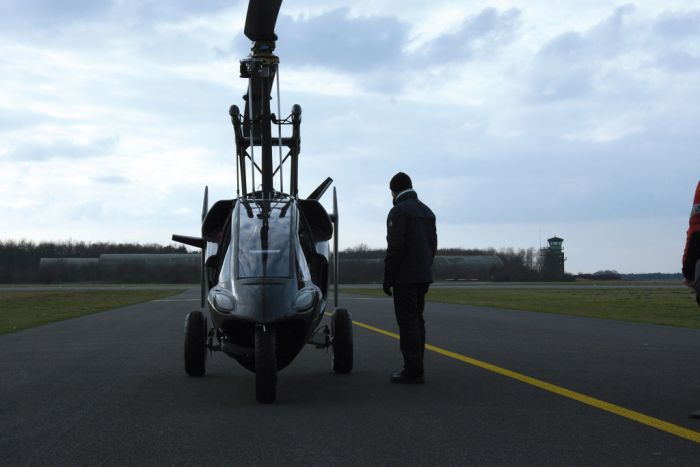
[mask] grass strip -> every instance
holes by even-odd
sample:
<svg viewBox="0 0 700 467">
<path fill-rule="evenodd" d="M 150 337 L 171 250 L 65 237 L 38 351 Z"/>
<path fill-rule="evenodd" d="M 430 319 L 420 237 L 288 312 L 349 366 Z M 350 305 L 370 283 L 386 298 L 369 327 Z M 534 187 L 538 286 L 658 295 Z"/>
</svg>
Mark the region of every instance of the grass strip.
<svg viewBox="0 0 700 467">
<path fill-rule="evenodd" d="M 621 289 L 515 289 L 501 288 L 485 289 L 450 287 L 452 288 L 432 288 L 425 298 L 430 301 L 486 307 L 562 314 L 693 328 L 700 328 L 700 311 L 690 290 L 682 288 L 677 289 L 647 288 Z M 344 288 L 342 292 L 375 296 L 383 296 L 382 288 L 372 289 L 362 289 Z"/>
<path fill-rule="evenodd" d="M 185 290 L 170 289 L 168 290 L 133 290 L 67 291 L 16 291 L 0 292 L 0 335 L 45 324 L 109 310 L 171 296 L 181 293 Z"/>
</svg>

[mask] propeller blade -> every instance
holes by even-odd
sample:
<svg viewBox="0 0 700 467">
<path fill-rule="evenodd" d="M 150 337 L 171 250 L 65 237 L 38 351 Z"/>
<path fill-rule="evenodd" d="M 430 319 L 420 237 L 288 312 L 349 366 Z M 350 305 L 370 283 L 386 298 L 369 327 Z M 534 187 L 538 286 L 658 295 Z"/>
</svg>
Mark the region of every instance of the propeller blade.
<svg viewBox="0 0 700 467">
<path fill-rule="evenodd" d="M 276 41 L 277 37 L 274 30 L 282 0 L 250 0 L 247 12 L 246 21 L 244 31 L 245 35 L 252 41 Z"/>
<path fill-rule="evenodd" d="M 205 187 L 202 212 L 201 216 L 201 220 L 204 221 L 204 217 L 205 218 L 208 211 L 208 186 L 205 186 Z"/>
<path fill-rule="evenodd" d="M 328 177 L 306 198 L 309 199 L 319 200 L 325 192 L 330 186 L 334 180 L 332 178 Z"/>
<path fill-rule="evenodd" d="M 208 290 L 206 266 L 205 262 L 206 260 L 206 240 L 201 248 L 200 261 L 200 269 L 201 291 L 200 302 L 201 308 L 204 308 L 206 300 L 206 297 Z M 205 186 L 203 204 L 201 218 L 203 223 L 205 218 L 208 211 L 208 186 Z"/>
<path fill-rule="evenodd" d="M 186 236 L 182 235 L 174 234 L 172 236 L 172 240 L 176 242 L 184 244 L 197 248 L 204 248 L 206 243 L 206 242 L 203 238 Z"/>
<path fill-rule="evenodd" d="M 332 218 L 334 226 L 333 235 L 333 245 L 334 265 L 333 263 L 334 271 L 334 300 L 335 308 L 338 308 L 338 289 L 339 279 L 338 275 L 339 269 L 338 265 L 339 265 L 338 239 L 339 235 L 338 227 L 339 223 L 338 208 L 337 201 L 336 188 L 333 186 L 333 213 Z"/>
</svg>

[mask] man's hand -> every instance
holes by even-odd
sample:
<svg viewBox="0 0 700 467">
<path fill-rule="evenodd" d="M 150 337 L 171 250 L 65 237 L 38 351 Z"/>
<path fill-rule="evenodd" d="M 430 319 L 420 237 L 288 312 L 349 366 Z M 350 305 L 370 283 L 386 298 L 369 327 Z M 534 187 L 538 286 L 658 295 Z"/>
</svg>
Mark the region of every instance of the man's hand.
<svg viewBox="0 0 700 467">
<path fill-rule="evenodd" d="M 392 293 L 391 286 L 385 283 L 384 285 L 383 283 L 383 290 L 386 295 L 391 296 L 392 296 Z"/>
</svg>

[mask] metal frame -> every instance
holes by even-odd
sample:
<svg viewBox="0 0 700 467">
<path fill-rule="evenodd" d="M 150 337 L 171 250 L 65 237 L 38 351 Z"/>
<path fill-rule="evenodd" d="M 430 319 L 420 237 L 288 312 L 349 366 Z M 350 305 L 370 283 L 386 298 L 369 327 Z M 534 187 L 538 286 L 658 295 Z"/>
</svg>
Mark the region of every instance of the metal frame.
<svg viewBox="0 0 700 467">
<path fill-rule="evenodd" d="M 269 49 L 261 48 L 257 42 L 253 47 L 251 55 L 240 62 L 241 77 L 249 79 L 248 91 L 243 97 L 246 105 L 243 114 L 235 104 L 229 110 L 234 130 L 238 163 L 237 169 L 240 173 L 239 187 L 243 196 L 256 193 L 255 172 L 260 173 L 262 178 L 262 197 L 272 197 L 275 193 L 273 182 L 275 175 L 280 172 L 280 192 L 283 188 L 281 172 L 284 162 L 291 158 L 289 195 L 298 198 L 298 158 L 301 145 L 300 141 L 301 109 L 300 105 L 294 105 L 289 116 L 282 120 L 270 111 L 271 92 L 280 61 Z M 273 169 L 272 146 L 280 147 L 280 161 L 277 167 Z M 282 125 L 292 125 L 292 137 L 281 137 L 281 129 Z M 254 160 L 254 149 L 257 145 L 261 148 L 262 158 L 260 166 Z M 247 161 L 250 161 L 252 185 L 252 190 L 248 190 L 248 182 L 246 173 Z M 278 125 L 278 138 L 272 138 L 272 124 Z M 281 146 L 289 148 L 287 155 L 282 159 Z"/>
</svg>

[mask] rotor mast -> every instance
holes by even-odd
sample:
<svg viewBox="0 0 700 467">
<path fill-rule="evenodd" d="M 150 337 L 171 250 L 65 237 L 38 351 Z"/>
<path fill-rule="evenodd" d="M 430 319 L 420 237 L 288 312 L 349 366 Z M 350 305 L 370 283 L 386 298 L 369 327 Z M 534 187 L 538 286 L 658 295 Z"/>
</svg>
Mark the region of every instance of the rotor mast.
<svg viewBox="0 0 700 467">
<path fill-rule="evenodd" d="M 270 102 L 272 89 L 279 60 L 277 56 L 273 54 L 277 37 L 274 30 L 282 0 L 250 0 L 246 20 L 244 33 L 253 43 L 250 56 L 245 59 L 241 60 L 241 77 L 248 78 L 249 82 L 248 92 L 244 98 L 246 102 L 245 115 L 249 120 L 249 125 L 244 126 L 244 135 L 248 137 L 251 149 L 257 142 L 261 148 L 261 162 L 262 190 L 265 196 L 271 196 L 274 191 L 273 181 L 272 135 Z M 254 192 L 258 187 L 252 186 Z"/>
<path fill-rule="evenodd" d="M 271 113 L 271 95 L 275 78 L 279 79 L 279 59 L 274 53 L 277 38 L 274 29 L 282 0 L 249 0 L 244 33 L 253 42 L 250 55 L 240 61 L 240 76 L 248 80 L 248 89 L 244 96 L 245 108 L 242 113 L 237 105 L 232 105 L 229 110 L 235 134 L 237 161 L 237 174 L 238 186 L 244 196 L 261 191 L 262 197 L 273 197 L 275 192 L 273 180 L 279 170 L 281 192 L 283 187 L 283 164 L 288 158 L 291 164 L 290 171 L 289 196 L 298 197 L 298 160 L 300 145 L 301 106 L 294 105 L 290 114 L 286 119 Z M 280 160 L 276 169 L 273 165 L 273 149 L 276 145 L 279 149 Z M 290 125 L 292 129 L 291 137 L 282 137 L 282 126 Z M 256 145 L 260 148 L 262 154 L 260 166 L 256 160 Z M 246 168 L 249 164 L 252 186 L 248 188 Z M 272 124 L 278 126 L 278 136 L 272 137 Z M 262 183 L 256 184 L 256 172 L 261 175 Z M 282 158 L 282 146 L 290 151 Z M 279 108 L 279 81 L 276 89 Z"/>
</svg>

